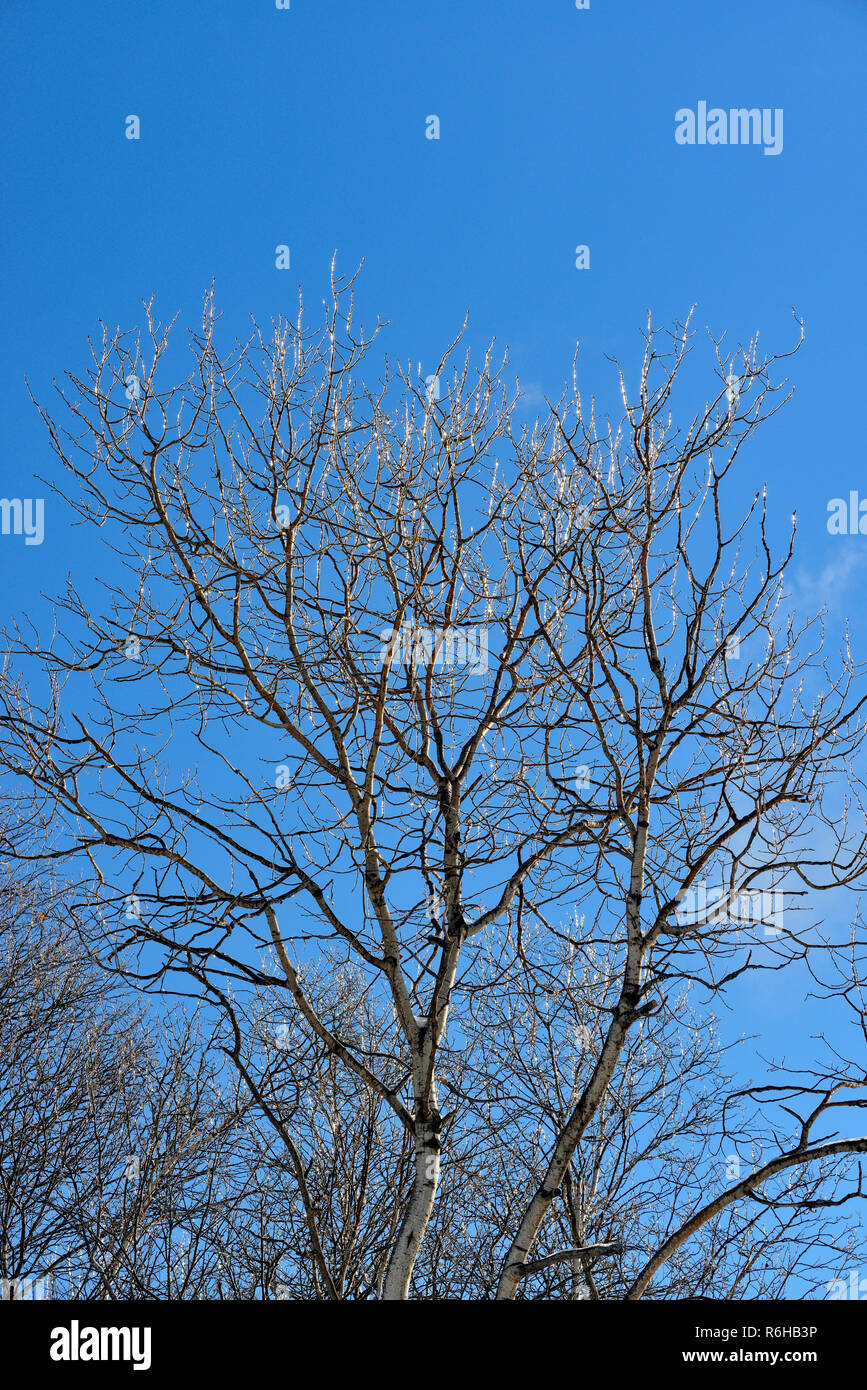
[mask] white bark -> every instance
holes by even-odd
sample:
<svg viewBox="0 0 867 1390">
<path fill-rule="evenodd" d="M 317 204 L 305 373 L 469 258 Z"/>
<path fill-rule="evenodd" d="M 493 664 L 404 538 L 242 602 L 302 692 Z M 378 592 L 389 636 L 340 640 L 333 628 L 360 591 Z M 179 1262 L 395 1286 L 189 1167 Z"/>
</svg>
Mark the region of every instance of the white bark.
<svg viewBox="0 0 867 1390">
<path fill-rule="evenodd" d="M 439 1116 L 435 1115 L 434 1123 L 418 1124 L 415 1135 L 415 1176 L 410 1197 L 387 1272 L 383 1290 L 383 1301 L 402 1301 L 408 1298 L 413 1269 L 431 1216 L 438 1186 L 440 1165 Z"/>
</svg>

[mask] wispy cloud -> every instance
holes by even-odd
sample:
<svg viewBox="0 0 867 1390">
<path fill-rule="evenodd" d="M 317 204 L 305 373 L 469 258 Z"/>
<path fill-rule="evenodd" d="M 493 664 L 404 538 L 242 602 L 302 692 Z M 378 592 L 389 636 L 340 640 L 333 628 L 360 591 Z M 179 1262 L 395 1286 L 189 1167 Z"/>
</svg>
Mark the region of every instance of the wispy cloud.
<svg viewBox="0 0 867 1390">
<path fill-rule="evenodd" d="M 867 563 L 867 544 L 859 544 L 860 537 L 839 537 L 839 552 L 819 570 L 811 570 L 803 566 L 799 567 L 795 573 L 792 585 L 792 596 L 796 604 L 800 603 L 815 611 L 825 606 L 829 612 L 834 612 L 858 575 L 862 573 Z"/>
<path fill-rule="evenodd" d="M 545 392 L 543 386 L 538 382 L 521 383 L 521 389 L 520 402 L 522 406 L 529 409 L 536 408 L 544 404 L 545 398 Z"/>
</svg>

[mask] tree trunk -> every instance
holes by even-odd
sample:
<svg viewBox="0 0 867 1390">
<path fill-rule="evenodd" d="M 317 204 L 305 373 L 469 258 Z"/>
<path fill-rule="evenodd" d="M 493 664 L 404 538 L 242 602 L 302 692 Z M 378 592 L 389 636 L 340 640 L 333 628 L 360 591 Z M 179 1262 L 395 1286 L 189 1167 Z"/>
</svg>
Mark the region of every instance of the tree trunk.
<svg viewBox="0 0 867 1390">
<path fill-rule="evenodd" d="M 439 1114 L 434 1111 L 427 1120 L 418 1124 L 415 1133 L 415 1175 L 408 1204 L 390 1261 L 383 1289 L 383 1301 L 404 1301 L 408 1299 L 411 1280 L 417 1257 L 429 1223 L 438 1186 L 440 1166 L 440 1146 L 439 1132 L 441 1124 Z"/>
</svg>

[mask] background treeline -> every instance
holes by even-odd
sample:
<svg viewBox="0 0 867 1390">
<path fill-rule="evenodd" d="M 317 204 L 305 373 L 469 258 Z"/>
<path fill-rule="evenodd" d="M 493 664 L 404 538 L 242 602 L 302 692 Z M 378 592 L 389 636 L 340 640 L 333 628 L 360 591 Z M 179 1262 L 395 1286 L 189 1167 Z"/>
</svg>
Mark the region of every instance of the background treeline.
<svg viewBox="0 0 867 1390">
<path fill-rule="evenodd" d="M 412 1178 L 412 1148 L 385 1103 L 367 1090 L 292 1015 L 276 1017 L 263 996 L 237 999 L 253 1041 L 233 1066 L 216 1023 L 184 1002 L 124 993 L 67 923 L 62 889 L 3 866 L 0 932 L 0 1271 L 4 1298 L 161 1299 L 377 1298 Z M 535 939 L 532 967 L 503 978 L 498 961 L 486 957 L 460 1016 L 460 1045 L 444 1066 L 444 1088 L 452 1103 L 446 1134 L 453 1156 L 414 1278 L 414 1297 L 484 1299 L 492 1295 L 515 1214 L 543 1173 L 552 1134 L 569 1109 L 594 1044 L 588 1024 L 616 973 L 614 959 L 577 969 L 567 941 L 550 946 Z M 732 1112 L 722 1115 L 723 1049 L 691 1010 L 685 993 L 677 1021 L 649 1048 L 636 1036 L 626 1066 L 570 1172 L 524 1298 L 619 1298 L 642 1261 L 709 1181 L 731 1177 L 738 1134 Z M 857 1228 L 832 1208 L 810 1208 L 805 1182 L 799 1179 L 790 1208 L 727 1211 L 674 1259 L 654 1289 L 655 1298 L 781 1296 L 792 1274 L 823 1297 L 827 1279 L 857 1258 Z M 359 973 L 334 962 L 327 974 L 306 973 L 306 986 L 335 1033 L 384 1058 L 398 1053 L 385 1014 L 374 1009 Z M 545 1252 L 598 1244 L 613 1247 L 601 1260 L 544 1263 Z M 758 1132 L 743 1115 L 742 1134 Z"/>
</svg>

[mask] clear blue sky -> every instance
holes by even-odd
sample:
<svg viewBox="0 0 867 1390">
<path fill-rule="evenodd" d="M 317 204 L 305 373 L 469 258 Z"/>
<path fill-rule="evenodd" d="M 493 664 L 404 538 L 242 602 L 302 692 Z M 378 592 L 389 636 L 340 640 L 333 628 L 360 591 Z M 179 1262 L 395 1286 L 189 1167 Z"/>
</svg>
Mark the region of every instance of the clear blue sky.
<svg viewBox="0 0 867 1390">
<path fill-rule="evenodd" d="M 431 363 L 469 311 L 471 343 L 508 342 L 524 384 L 553 389 L 568 374 L 575 337 L 581 335 L 584 384 L 601 392 L 611 384 L 602 353 L 635 354 L 647 306 L 664 322 L 697 303 L 697 321 L 740 339 L 758 327 L 768 348 L 790 342 L 792 304 L 806 319 L 808 342 L 796 366 L 797 401 L 764 436 L 760 466 L 784 515 L 798 505 L 804 563 L 813 577 L 851 545 L 825 532 L 826 500 L 865 481 L 860 411 L 865 354 L 863 75 L 867 16 L 865 0 L 704 5 L 688 0 L 596 0 L 583 12 L 570 0 L 294 0 L 285 12 L 269 0 L 216 0 L 212 3 L 23 0 L 2 6 L 4 170 L 2 392 L 4 494 L 26 496 L 49 451 L 23 387 L 25 373 L 42 399 L 53 376 L 80 365 L 98 317 L 128 327 L 140 320 L 140 300 L 155 293 L 158 309 L 189 324 L 212 277 L 228 329 L 244 332 L 251 310 L 264 321 L 295 304 L 300 282 L 312 307 L 321 297 L 334 248 L 345 271 L 366 259 L 360 299 L 365 318 L 389 318 L 388 351 Z M 712 105 L 784 108 L 784 149 L 776 158 L 755 147 L 681 147 L 674 140 L 674 111 L 703 100 Z M 43 547 L 0 546 L 2 572 L 15 597 L 27 597 L 39 573 L 63 573 L 70 556 L 61 516 L 48 517 L 49 537 Z M 275 246 L 291 246 L 291 270 L 275 270 Z M 590 245 L 590 270 L 576 270 L 574 247 Z M 428 114 L 441 117 L 440 141 L 424 138 Z M 141 140 L 125 139 L 125 118 L 140 116 Z"/>
<path fill-rule="evenodd" d="M 803 605 L 829 604 L 834 625 L 851 614 L 857 649 L 867 650 L 863 588 L 867 537 L 830 537 L 826 530 L 827 499 L 867 485 L 862 419 L 865 371 L 865 0 L 731 0 L 723 6 L 688 0 L 592 0 L 588 11 L 567 0 L 297 0 L 284 12 L 270 0 L 104 0 L 62 5 L 45 0 L 5 0 L 0 16 L 5 214 L 2 225 L 2 495 L 46 495 L 32 478 L 53 468 L 48 443 L 24 388 L 25 374 L 43 401 L 53 376 L 86 367 L 86 338 L 103 320 L 129 328 L 140 321 L 140 301 L 154 293 L 160 315 L 192 323 L 211 279 L 231 333 L 295 307 L 298 283 L 317 306 L 335 247 L 343 271 L 366 259 L 360 292 L 363 319 L 389 318 L 388 352 L 431 365 L 469 311 L 471 344 L 508 343 L 524 384 L 553 392 L 569 372 L 575 338 L 581 335 L 584 385 L 602 393 L 611 386 L 606 351 L 633 362 L 648 306 L 665 322 L 697 305 L 697 321 L 740 341 L 758 328 L 768 350 L 791 344 L 793 304 L 806 321 L 807 345 L 793 365 L 796 400 L 759 437 L 749 457 L 780 518 L 798 507 L 800 536 L 795 576 Z M 100 561 L 49 498 L 44 545 L 25 548 L 21 537 L 0 537 L 0 576 L 6 612 L 40 612 L 39 589 L 58 589 L 70 567 L 85 590 Z M 675 111 L 703 101 L 712 106 L 784 109 L 784 147 L 777 157 L 757 147 L 681 147 L 674 141 Z M 793 1044 L 801 1031 L 786 992 L 766 991 L 750 1022 Z M 275 270 L 275 246 L 291 246 L 291 270 Z M 425 119 L 435 113 L 442 123 L 439 141 L 425 139 Z M 590 269 L 575 269 L 577 244 L 590 245 Z M 125 139 L 125 120 L 140 117 L 141 139 Z"/>
</svg>

